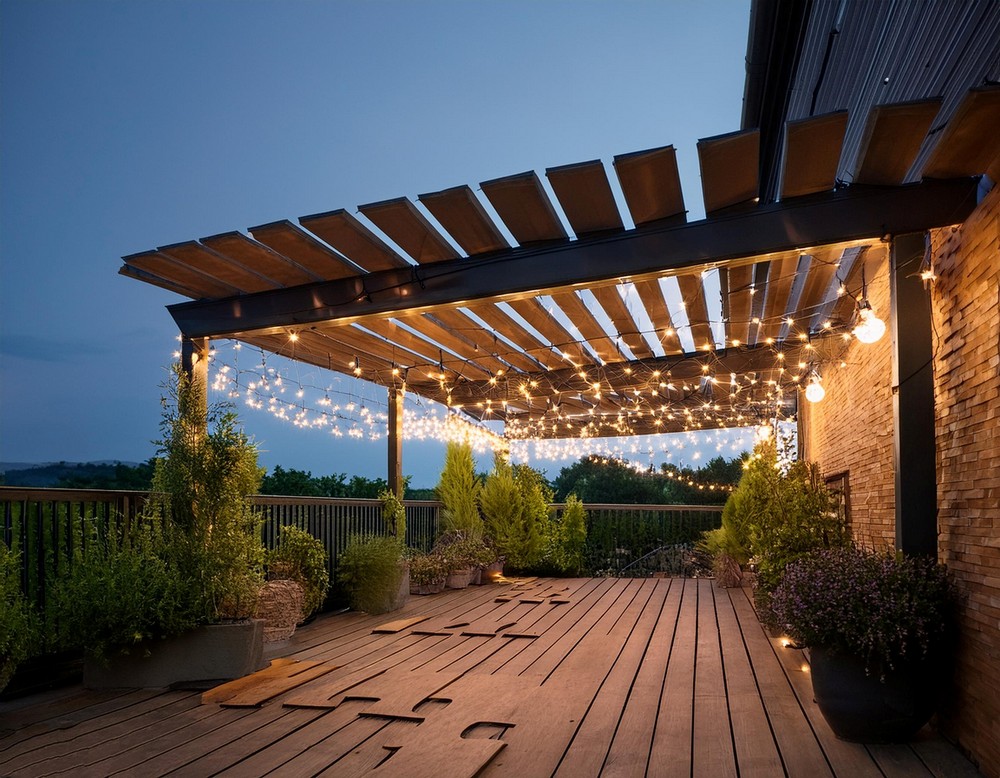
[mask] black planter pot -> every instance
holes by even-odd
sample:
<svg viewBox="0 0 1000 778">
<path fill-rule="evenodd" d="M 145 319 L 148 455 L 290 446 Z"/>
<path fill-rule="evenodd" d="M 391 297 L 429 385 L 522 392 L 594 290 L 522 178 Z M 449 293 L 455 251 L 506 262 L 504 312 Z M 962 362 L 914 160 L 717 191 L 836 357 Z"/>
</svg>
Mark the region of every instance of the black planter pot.
<svg viewBox="0 0 1000 778">
<path fill-rule="evenodd" d="M 881 679 L 877 668 L 866 674 L 864 660 L 852 655 L 814 647 L 810 651 L 811 674 L 815 699 L 824 717 L 838 738 L 852 742 L 875 743 L 905 742 L 913 737 L 928 721 L 937 707 L 944 678 L 942 662 L 936 658 L 928 658 L 920 662 L 899 663 Z"/>
</svg>

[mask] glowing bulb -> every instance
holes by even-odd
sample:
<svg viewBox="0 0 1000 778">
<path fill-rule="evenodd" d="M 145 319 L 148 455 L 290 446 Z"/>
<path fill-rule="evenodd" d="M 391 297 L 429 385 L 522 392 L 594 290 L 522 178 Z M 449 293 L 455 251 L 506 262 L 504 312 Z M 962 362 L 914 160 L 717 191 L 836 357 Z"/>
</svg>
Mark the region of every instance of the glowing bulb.
<svg viewBox="0 0 1000 778">
<path fill-rule="evenodd" d="M 822 385 L 821 380 L 818 374 L 813 374 L 805 391 L 805 395 L 807 400 L 814 403 L 819 402 L 825 397 L 825 390 Z"/>
<path fill-rule="evenodd" d="M 853 330 L 853 333 L 858 340 L 864 343 L 869 344 L 877 342 L 884 334 L 886 330 L 886 326 L 884 322 L 876 316 L 871 306 L 867 301 L 863 301 L 859 308 L 859 322 Z"/>
</svg>

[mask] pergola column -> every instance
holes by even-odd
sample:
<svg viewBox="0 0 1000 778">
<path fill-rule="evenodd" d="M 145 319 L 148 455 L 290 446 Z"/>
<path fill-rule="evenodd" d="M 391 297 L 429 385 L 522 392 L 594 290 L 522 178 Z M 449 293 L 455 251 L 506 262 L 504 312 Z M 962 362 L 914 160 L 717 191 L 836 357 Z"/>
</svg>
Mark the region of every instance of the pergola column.
<svg viewBox="0 0 1000 778">
<path fill-rule="evenodd" d="M 181 345 L 181 363 L 182 369 L 190 381 L 192 386 L 198 395 L 203 417 L 207 419 L 208 406 L 207 393 L 209 353 L 209 337 L 191 338 L 183 337 Z"/>
<path fill-rule="evenodd" d="M 388 430 L 387 434 L 388 446 L 388 488 L 401 499 L 403 498 L 404 486 L 402 471 L 402 456 L 403 410 L 404 391 L 391 386 L 388 390 Z"/>
<path fill-rule="evenodd" d="M 893 237 L 890 255 L 890 275 L 892 351 L 892 380 L 895 466 L 895 529 L 897 549 L 906 553 L 937 556 L 937 497 L 932 325 L 930 300 L 919 274 L 925 250 L 924 233 L 910 233 Z"/>
</svg>

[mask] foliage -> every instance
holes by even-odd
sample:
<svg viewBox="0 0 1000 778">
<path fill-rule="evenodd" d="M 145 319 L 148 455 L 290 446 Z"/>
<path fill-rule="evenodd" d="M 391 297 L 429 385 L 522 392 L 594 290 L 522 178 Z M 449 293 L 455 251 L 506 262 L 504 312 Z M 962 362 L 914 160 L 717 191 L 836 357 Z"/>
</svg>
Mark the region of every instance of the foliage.
<svg viewBox="0 0 1000 778">
<path fill-rule="evenodd" d="M 382 514 L 388 534 L 396 538 L 404 545 L 406 544 L 406 513 L 404 504 L 391 489 L 385 489 L 380 492 L 378 497 L 382 503 Z"/>
<path fill-rule="evenodd" d="M 264 476 L 260 488 L 262 494 L 273 495 L 309 496 L 338 498 L 370 499 L 379 497 L 380 493 L 388 489 L 388 481 L 383 478 L 370 478 L 354 475 L 349 480 L 345 473 L 335 473 L 325 476 L 313 476 L 311 472 L 276 465 L 271 473 Z M 411 476 L 405 476 L 404 481 L 404 489 L 408 487 Z"/>
<path fill-rule="evenodd" d="M 938 649 L 948 632 L 952 616 L 953 596 L 945 568 L 932 559 L 881 554 L 854 548 L 815 551 L 790 563 L 781 582 L 773 592 L 770 603 L 776 620 L 796 642 L 806 646 L 819 646 L 855 655 L 865 660 L 870 672 L 876 669 L 882 674 L 900 660 L 919 659 Z"/>
<path fill-rule="evenodd" d="M 133 465 L 120 462 L 53 463 L 8 470 L 0 475 L 0 484 L 27 487 L 47 487 L 108 490 L 129 490 L 148 491 L 151 484 L 154 463 L 150 461 Z"/>
<path fill-rule="evenodd" d="M 307 617 L 320 609 L 325 601 L 329 586 L 329 576 L 325 549 L 322 542 L 307 532 L 294 526 L 282 526 L 278 546 L 267 553 L 268 578 L 272 580 L 283 579 L 295 580 L 302 587 L 304 596 L 303 607 L 303 618 Z"/>
<path fill-rule="evenodd" d="M 448 562 L 442 554 L 435 553 L 417 554 L 410 558 L 410 580 L 412 584 L 423 585 L 430 585 L 444 580 L 450 571 Z"/>
<path fill-rule="evenodd" d="M 176 551 L 174 560 L 182 574 L 199 583 L 205 622 L 228 618 L 247 618 L 254 613 L 257 593 L 263 581 L 264 548 L 260 538 L 260 525 L 247 497 L 258 492 L 263 471 L 257 466 L 257 449 L 238 425 L 236 413 L 229 404 L 212 404 L 203 415 L 204 387 L 176 368 L 165 399 L 159 452 L 163 456 L 156 460 L 152 495 L 147 508 L 147 517 L 166 516 L 175 529 L 170 536 Z"/>
<path fill-rule="evenodd" d="M 508 559 L 520 558 L 520 548 L 522 544 L 522 496 L 511 465 L 502 454 L 497 453 L 494 457 L 494 468 L 485 478 L 480 501 L 486 535 L 492 539 L 500 555 Z"/>
<path fill-rule="evenodd" d="M 338 579 L 347 591 L 352 609 L 372 614 L 384 613 L 392 609 L 396 595 L 400 587 L 405 567 L 403 560 L 403 546 L 394 538 L 381 535 L 355 535 L 350 538 L 348 545 L 338 559 Z"/>
<path fill-rule="evenodd" d="M 722 528 L 704 537 L 702 547 L 742 563 L 753 561 L 757 575 L 758 597 L 766 607 L 767 596 L 780 582 L 787 565 L 813 550 L 844 547 L 848 542 L 848 532 L 832 496 L 827 489 L 815 464 L 804 461 L 789 462 L 778 454 L 778 444 L 773 438 L 758 443 L 744 467 L 744 475 L 724 508 Z"/>
<path fill-rule="evenodd" d="M 485 542 L 481 536 L 469 535 L 465 532 L 452 530 L 442 534 L 435 543 L 432 553 L 439 555 L 443 558 L 449 572 L 472 567 L 473 568 L 490 564 L 497 560 L 497 552 L 492 546 Z"/>
<path fill-rule="evenodd" d="M 70 576 L 55 582 L 52 594 L 53 612 L 65 648 L 82 647 L 95 658 L 105 659 L 118 651 L 126 652 L 141 641 L 179 634 L 206 621 L 199 581 L 191 577 L 176 564 L 176 549 L 158 520 L 125 526 L 116 523 L 102 532 L 91 526 L 85 551 L 78 548 Z"/>
<path fill-rule="evenodd" d="M 715 457 L 699 468 L 679 468 L 663 465 L 660 471 L 638 471 L 622 460 L 595 457 L 585 457 L 568 467 L 563 468 L 553 482 L 556 502 L 564 502 L 568 494 L 575 494 L 585 503 L 646 504 L 722 504 L 729 492 L 723 489 L 699 489 L 698 485 L 736 485 L 742 473 L 742 460 Z M 667 476 L 668 471 L 681 477 Z M 694 487 L 687 482 L 694 481 Z"/>
<path fill-rule="evenodd" d="M 553 499 L 553 493 L 542 473 L 525 464 L 513 465 L 513 475 L 521 496 L 521 524 L 519 542 L 507 553 L 506 561 L 515 570 L 534 570 L 542 566 L 549 541 L 551 512 L 549 506 Z"/>
<path fill-rule="evenodd" d="M 568 495 L 561 518 L 556 526 L 551 539 L 552 545 L 551 556 L 555 565 L 562 573 L 572 576 L 579 576 L 584 570 L 584 554 L 587 536 L 586 512 L 582 503 L 573 495 Z"/>
<path fill-rule="evenodd" d="M 464 532 L 470 535 L 481 535 L 483 530 L 482 523 L 478 510 L 479 494 L 482 486 L 476 477 L 474 461 L 471 446 L 466 443 L 449 441 L 446 448 L 445 464 L 437 488 L 438 498 L 442 504 L 441 515 L 441 531 L 455 530 Z"/>
<path fill-rule="evenodd" d="M 12 552 L 3 541 L 0 541 L 0 691 L 4 688 L 18 665 L 31 654 L 35 647 L 38 634 L 37 617 L 21 591 L 19 554 Z"/>
</svg>

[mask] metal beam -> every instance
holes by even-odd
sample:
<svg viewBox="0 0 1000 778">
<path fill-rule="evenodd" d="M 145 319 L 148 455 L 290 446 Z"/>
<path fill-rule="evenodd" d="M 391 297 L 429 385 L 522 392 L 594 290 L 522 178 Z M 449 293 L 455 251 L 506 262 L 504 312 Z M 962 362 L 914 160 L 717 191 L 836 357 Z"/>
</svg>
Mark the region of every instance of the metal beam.
<svg viewBox="0 0 1000 778">
<path fill-rule="evenodd" d="M 894 188 L 856 187 L 759 207 L 751 211 L 708 219 L 682 226 L 650 226 L 615 235 L 538 248 L 518 249 L 478 259 L 465 258 L 329 281 L 211 301 L 195 301 L 167 307 L 181 330 L 187 337 L 215 337 L 294 330 L 329 321 L 357 321 L 369 316 L 388 316 L 398 312 L 430 310 L 436 306 L 461 305 L 473 300 L 511 300 L 578 286 L 612 284 L 623 278 L 655 277 L 683 268 L 782 251 L 924 230 L 963 221 L 975 206 L 977 178 L 931 181 Z"/>
<path fill-rule="evenodd" d="M 909 554 L 937 556 L 937 497 L 932 325 L 930 299 L 918 274 L 925 251 L 924 234 L 917 233 L 898 236 L 893 241 L 890 254 L 893 406 L 895 466 L 895 513 L 897 549 Z"/>
</svg>

